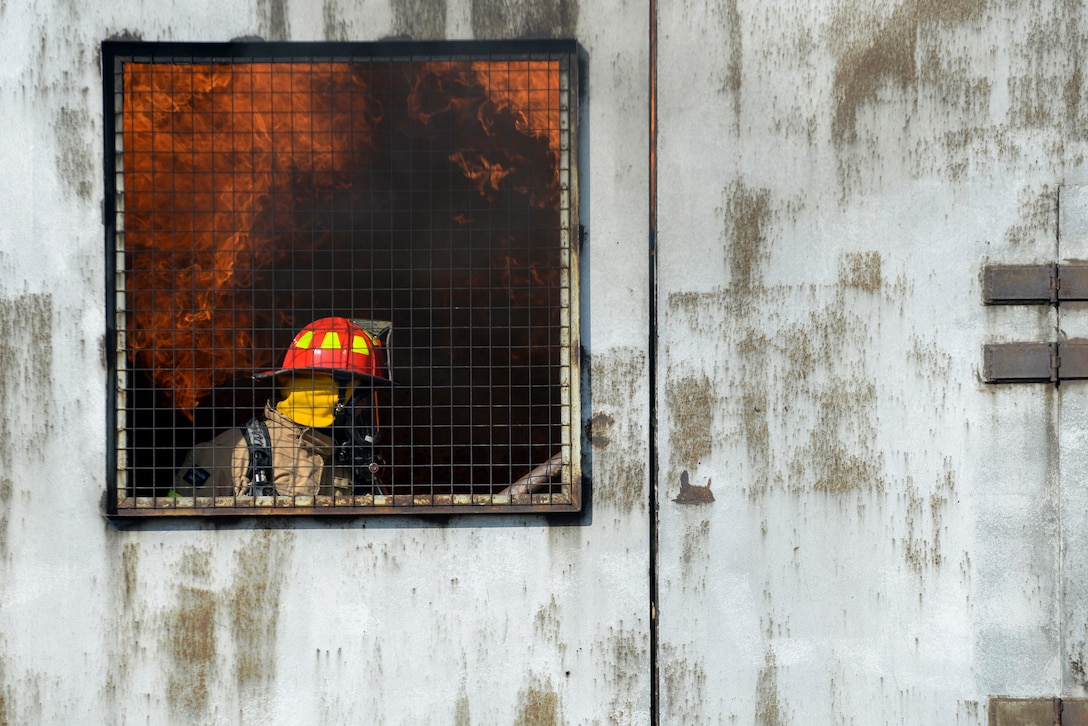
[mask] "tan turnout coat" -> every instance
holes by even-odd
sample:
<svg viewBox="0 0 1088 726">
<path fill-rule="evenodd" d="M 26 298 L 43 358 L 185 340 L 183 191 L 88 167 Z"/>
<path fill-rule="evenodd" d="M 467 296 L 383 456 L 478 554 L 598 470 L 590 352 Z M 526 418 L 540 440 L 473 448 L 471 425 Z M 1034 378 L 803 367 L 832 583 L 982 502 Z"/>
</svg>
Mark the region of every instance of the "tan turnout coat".
<svg viewBox="0 0 1088 726">
<path fill-rule="evenodd" d="M 287 496 L 306 496 L 351 493 L 350 470 L 346 467 L 334 471 L 334 443 L 331 437 L 312 428 L 300 426 L 281 414 L 269 403 L 263 413 L 271 441 L 273 481 L 277 494 Z M 248 494 L 251 483 L 247 475 L 250 464 L 250 452 L 241 427 L 222 432 L 212 440 L 197 445 L 186 457 L 175 476 L 174 489 L 180 496 L 227 496 Z"/>
</svg>

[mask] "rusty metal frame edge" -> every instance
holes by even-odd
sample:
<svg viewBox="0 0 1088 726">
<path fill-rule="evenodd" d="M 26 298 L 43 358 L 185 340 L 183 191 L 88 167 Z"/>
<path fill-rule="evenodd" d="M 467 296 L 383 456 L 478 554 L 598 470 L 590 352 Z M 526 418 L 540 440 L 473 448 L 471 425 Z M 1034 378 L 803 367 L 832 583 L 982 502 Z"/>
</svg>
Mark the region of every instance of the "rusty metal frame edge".
<svg viewBox="0 0 1088 726">
<path fill-rule="evenodd" d="M 432 514 L 471 516 L 477 514 L 499 515 L 504 514 L 562 514 L 577 513 L 581 511 L 581 502 L 575 503 L 572 498 L 570 502 L 558 504 L 510 504 L 402 505 L 359 506 L 353 505 L 315 506 L 234 506 L 212 507 L 139 507 L 127 506 L 122 502 L 115 511 L 106 515 L 109 519 L 118 521 L 142 519 L 202 518 L 301 517 L 336 518 L 381 515 L 403 515 L 424 516 Z"/>
</svg>

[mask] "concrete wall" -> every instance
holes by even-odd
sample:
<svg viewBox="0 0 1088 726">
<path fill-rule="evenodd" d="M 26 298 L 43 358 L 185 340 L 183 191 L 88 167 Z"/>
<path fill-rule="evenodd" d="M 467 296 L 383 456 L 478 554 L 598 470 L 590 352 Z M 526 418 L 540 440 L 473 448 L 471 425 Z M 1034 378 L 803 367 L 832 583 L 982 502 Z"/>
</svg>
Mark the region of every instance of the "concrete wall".
<svg viewBox="0 0 1088 726">
<path fill-rule="evenodd" d="M 0 193 L 6 218 L 0 226 L 0 723 L 574 723 L 901 724 L 985 724 L 989 695 L 1074 697 L 1088 695 L 1088 488 L 1084 386 L 990 386 L 980 381 L 983 343 L 1088 336 L 1083 308 L 984 308 L 979 273 L 985 263 L 1029 263 L 1088 257 L 1085 85 L 1081 72 L 1088 18 L 1076 3 L 657 0 L 657 349 L 647 350 L 652 306 L 649 265 L 651 9 L 648 3 L 500 2 L 121 2 L 99 7 L 59 0 L 0 4 Z M 102 518 L 106 436 L 100 42 L 108 37 L 219 42 L 243 36 L 290 40 L 572 37 L 589 57 L 581 137 L 582 286 L 591 507 L 578 521 L 556 527 L 536 517 L 144 523 L 121 527 Z M 653 662 L 649 597 L 657 587 L 657 654 Z M 657 478 L 651 479 L 651 440 L 657 441 Z"/>
<path fill-rule="evenodd" d="M 125 2 L 105 5 L 46 1 L 0 4 L 0 195 L 6 215 L 0 237 L 0 723 L 366 723 L 370 724 L 647 723 L 650 709 L 649 528 L 646 221 L 648 217 L 648 10 L 636 4 L 627 15 L 567 3 L 423 2 Z M 121 526 L 105 521 L 99 507 L 105 484 L 104 258 L 102 217 L 102 114 L 99 45 L 105 39 L 223 41 L 242 36 L 295 40 L 573 37 L 593 59 L 587 81 L 594 100 L 584 108 L 583 216 L 591 231 L 585 258 L 585 341 L 593 383 L 584 407 L 605 419 L 589 463 L 594 479 L 592 508 L 577 522 L 556 527 L 537 517 L 357 520 L 350 522 L 175 522 Z"/>
<path fill-rule="evenodd" d="M 985 724 L 988 696 L 1084 696 L 1085 507 L 1083 384 L 994 387 L 981 382 L 982 344 L 1088 334 L 1083 315 L 1044 307 L 986 308 L 981 304 L 980 273 L 985 263 L 1035 263 L 1088 255 L 1084 237 L 1059 244 L 1059 197 L 1085 180 L 1085 101 L 1080 72 L 1087 21 L 1079 4 L 960 2 L 659 2 L 659 386 L 656 394 L 660 440 L 660 657 L 662 723 Z M 714 502 L 685 504 L 684 484 L 710 488 Z"/>
</svg>

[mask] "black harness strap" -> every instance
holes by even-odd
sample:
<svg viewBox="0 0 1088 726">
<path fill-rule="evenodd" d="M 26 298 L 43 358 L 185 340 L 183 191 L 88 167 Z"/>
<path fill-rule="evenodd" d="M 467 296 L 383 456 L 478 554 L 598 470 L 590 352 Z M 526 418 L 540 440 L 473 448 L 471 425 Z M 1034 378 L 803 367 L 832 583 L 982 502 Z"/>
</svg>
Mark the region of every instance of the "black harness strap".
<svg viewBox="0 0 1088 726">
<path fill-rule="evenodd" d="M 266 423 L 262 420 L 255 417 L 249 420 L 242 430 L 249 449 L 250 457 L 250 465 L 246 473 L 247 478 L 252 482 L 251 491 L 251 496 L 267 496 L 275 494 L 272 472 L 272 454 L 270 437 Z"/>
</svg>

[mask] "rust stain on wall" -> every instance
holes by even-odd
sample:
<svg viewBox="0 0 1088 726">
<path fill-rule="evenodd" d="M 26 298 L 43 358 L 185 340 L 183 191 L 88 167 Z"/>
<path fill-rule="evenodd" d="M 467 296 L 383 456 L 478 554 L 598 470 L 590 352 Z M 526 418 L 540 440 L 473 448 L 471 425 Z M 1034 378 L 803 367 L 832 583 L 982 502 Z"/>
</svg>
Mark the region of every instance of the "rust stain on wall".
<svg viewBox="0 0 1088 726">
<path fill-rule="evenodd" d="M 287 0 L 257 0 L 257 16 L 260 29 L 259 33 L 261 37 L 270 41 L 288 41 L 290 32 L 287 20 Z"/>
<path fill-rule="evenodd" d="M 605 665 L 605 677 L 612 687 L 606 723 L 632 723 L 638 720 L 639 703 L 648 684 L 643 678 L 643 674 L 649 674 L 649 660 L 648 639 L 644 630 L 634 631 L 624 628 L 621 621 L 619 627 L 609 627 L 610 634 L 602 643 L 606 655 L 603 661 Z"/>
<path fill-rule="evenodd" d="M 89 111 L 86 107 L 73 108 L 68 106 L 62 106 L 57 113 L 53 126 L 57 147 L 56 164 L 60 178 L 83 200 L 90 200 L 95 187 L 95 162 L 92 150 L 94 146 L 88 143 L 87 132 L 95 127 L 92 121 Z"/>
<path fill-rule="evenodd" d="M 1007 228 L 1005 235 L 1006 242 L 1013 246 L 1022 245 L 1034 245 L 1041 241 L 1051 242 L 1058 239 L 1058 188 L 1044 184 L 1038 187 L 1025 187 L 1018 192 L 1018 209 L 1020 221 Z"/>
<path fill-rule="evenodd" d="M 834 493 L 842 493 L 859 489 L 883 490 L 883 454 L 875 445 L 865 442 L 875 429 L 866 430 L 863 422 L 870 416 L 875 404 L 875 386 L 870 382 L 858 382 L 845 377 L 832 379 L 828 388 L 812 392 L 817 405 L 816 422 L 810 429 L 808 442 L 790 461 L 791 489 L 802 489 L 809 484 L 813 490 Z"/>
<path fill-rule="evenodd" d="M 538 608 L 534 621 L 534 629 L 536 633 L 546 640 L 562 648 L 562 644 L 560 640 L 560 630 L 559 607 L 554 594 L 549 603 Z"/>
<path fill-rule="evenodd" d="M 753 497 L 781 485 L 788 490 L 838 493 L 885 490 L 884 447 L 878 440 L 877 377 L 868 356 L 861 354 L 872 346 L 873 306 L 896 300 L 906 292 L 889 285 L 880 254 L 866 250 L 841 255 L 839 277 L 834 285 L 765 287 L 760 279 L 758 262 L 774 211 L 769 199 L 747 206 L 761 211 L 748 216 L 758 233 L 744 235 L 746 253 L 734 256 L 735 285 L 704 293 L 670 293 L 667 303 L 669 326 L 719 342 L 716 347 L 727 350 L 724 363 L 708 362 L 709 373 L 674 374 L 665 384 L 666 404 L 678 417 L 669 432 L 671 477 L 683 470 L 694 471 L 715 445 L 728 446 L 741 436 L 747 467 L 743 484 Z M 868 308 L 858 308 L 856 300 L 870 298 Z M 795 310 L 787 316 L 778 311 Z"/>
<path fill-rule="evenodd" d="M 622 512 L 635 513 L 644 510 L 647 504 L 645 447 L 648 434 L 637 426 L 641 418 L 632 412 L 643 406 L 648 395 L 643 389 L 646 379 L 646 356 L 642 350 L 622 348 L 610 352 L 606 355 L 594 355 L 590 362 L 594 408 L 599 411 L 623 411 L 629 413 L 609 426 L 611 444 L 604 448 L 594 449 L 593 484 L 594 507 L 602 504 L 613 506 Z"/>
<path fill-rule="evenodd" d="M 701 713 L 705 705 L 707 682 L 707 674 L 701 656 L 690 661 L 685 652 L 686 647 L 664 642 L 661 646 L 662 657 L 661 678 L 664 693 L 662 723 L 667 723 L 673 720 L 683 722 L 687 715 Z"/>
<path fill-rule="evenodd" d="M 1074 2 L 1060 2 L 1042 5 L 1037 12 L 1029 14 L 1009 47 L 1014 69 L 1008 80 L 1010 125 L 1014 128 L 1060 128 L 1066 141 L 1083 141 L 1088 126 L 1083 109 L 1084 96 L 1081 62 L 1083 51 L 1083 4 Z"/>
<path fill-rule="evenodd" d="M 121 555 L 124 584 L 124 600 L 126 607 L 131 607 L 137 591 L 138 581 L 139 547 L 136 542 L 124 542 Z"/>
<path fill-rule="evenodd" d="M 578 0 L 471 0 L 471 22 L 474 39 L 523 38 L 548 38 L 577 37 Z"/>
<path fill-rule="evenodd" d="M 730 274 L 730 282 L 734 292 L 743 300 L 743 296 L 761 284 L 761 266 L 766 257 L 766 233 L 770 223 L 770 195 L 767 189 L 753 190 L 747 187 L 743 181 L 737 181 L 725 191 L 725 219 L 726 261 Z"/>
<path fill-rule="evenodd" d="M 758 672 L 756 687 L 756 704 L 755 723 L 759 726 L 785 726 L 788 722 L 780 701 L 777 677 L 778 669 L 773 651 L 768 650 L 765 656 L 765 664 Z"/>
<path fill-rule="evenodd" d="M 941 548 L 941 536 L 945 529 L 943 519 L 944 509 L 955 491 L 955 478 L 951 468 L 951 462 L 946 462 L 945 476 L 927 496 L 919 491 L 915 485 L 912 477 L 908 476 L 903 488 L 901 496 L 905 503 L 907 534 L 904 544 L 904 556 L 907 563 L 918 575 L 922 574 L 928 567 L 939 568 L 944 560 Z"/>
<path fill-rule="evenodd" d="M 710 525 L 709 520 L 704 519 L 684 529 L 681 550 L 681 561 L 686 573 L 690 567 L 698 563 L 706 563 L 709 552 L 709 537 Z"/>
<path fill-rule="evenodd" d="M 1069 674 L 1079 687 L 1083 689 L 1088 689 L 1088 655 L 1086 655 L 1085 645 L 1084 641 L 1070 643 L 1069 652 L 1069 659 L 1068 668 Z"/>
<path fill-rule="evenodd" d="M 703 458 L 709 456 L 712 450 L 715 412 L 720 402 L 713 383 L 705 373 L 697 373 L 678 379 L 671 379 L 666 382 L 665 398 L 670 422 L 669 436 L 674 466 L 695 470 Z"/>
<path fill-rule="evenodd" d="M 856 116 L 860 105 L 876 102 L 879 89 L 889 85 L 906 88 L 915 84 L 917 77 L 916 53 L 920 27 L 927 24 L 962 23 L 980 18 L 985 5 L 984 0 L 904 0 L 879 27 L 864 30 L 862 39 L 849 47 L 837 62 L 834 75 L 835 110 L 832 125 L 833 138 L 838 143 L 854 141 L 856 137 Z M 856 8 L 848 8 L 833 27 L 833 31 L 842 32 L 856 21 Z"/>
<path fill-rule="evenodd" d="M 472 726 L 468 696 L 463 694 L 458 697 L 455 708 L 455 713 L 454 717 L 455 726 Z"/>
<path fill-rule="evenodd" d="M 10 476 L 6 474 L 0 474 L 0 564 L 10 558 L 7 541 L 8 521 L 13 488 L 13 482 Z"/>
<path fill-rule="evenodd" d="M 323 30 L 323 36 L 326 41 L 335 42 L 349 41 L 350 37 L 349 27 L 338 4 L 337 0 L 323 0 L 322 8 Z"/>
<path fill-rule="evenodd" d="M 394 34 L 414 40 L 428 40 L 441 39 L 445 38 L 446 28 L 447 8 L 445 0 L 400 0 L 392 4 L 394 16 Z"/>
<path fill-rule="evenodd" d="M 167 649 L 173 666 L 164 686 L 172 708 L 179 716 L 190 717 L 205 712 L 209 704 L 209 686 L 217 677 L 215 660 L 217 651 L 215 627 L 216 611 L 216 596 L 211 590 L 181 585 L 178 592 L 177 605 L 166 618 L 164 634 Z"/>
<path fill-rule="evenodd" d="M 0 657 L 0 724 L 10 724 L 15 722 L 12 714 L 15 712 L 14 703 L 12 692 L 7 682 L 5 661 Z"/>
<path fill-rule="evenodd" d="M 233 584 L 224 594 L 224 604 L 229 613 L 230 632 L 234 643 L 235 667 L 235 679 L 239 689 L 244 689 L 259 681 L 272 682 L 276 668 L 275 650 L 280 594 L 286 575 L 284 568 L 289 562 L 294 540 L 292 531 L 261 530 L 255 533 L 250 541 L 235 552 L 235 564 Z"/>
<path fill-rule="evenodd" d="M 563 722 L 558 696 L 549 679 L 544 681 L 537 680 L 533 685 L 519 693 L 519 706 L 515 726 L 557 726 Z"/>
<path fill-rule="evenodd" d="M 839 270 L 839 284 L 846 287 L 859 289 L 868 292 L 876 292 L 883 286 L 883 280 L 881 272 L 881 254 L 876 251 L 844 253 L 840 255 Z"/>
<path fill-rule="evenodd" d="M 743 38 L 740 15 L 737 0 L 718 0 L 714 12 L 717 20 L 727 31 L 725 52 L 709 54 L 708 58 L 725 58 L 725 64 L 717 79 L 719 93 L 728 94 L 732 99 L 732 130 L 734 134 L 740 134 L 743 73 Z"/>
<path fill-rule="evenodd" d="M 57 398 L 53 377 L 53 345 L 27 345 L 26 341 L 48 341 L 53 339 L 53 301 L 50 295 L 31 294 L 9 299 L 0 299 L 0 443 L 0 507 L 0 564 L 10 559 L 8 535 L 16 480 L 11 476 L 16 472 L 25 472 L 28 466 L 44 461 L 45 452 L 41 442 L 54 440 L 47 427 L 56 420 L 54 402 Z"/>
</svg>

